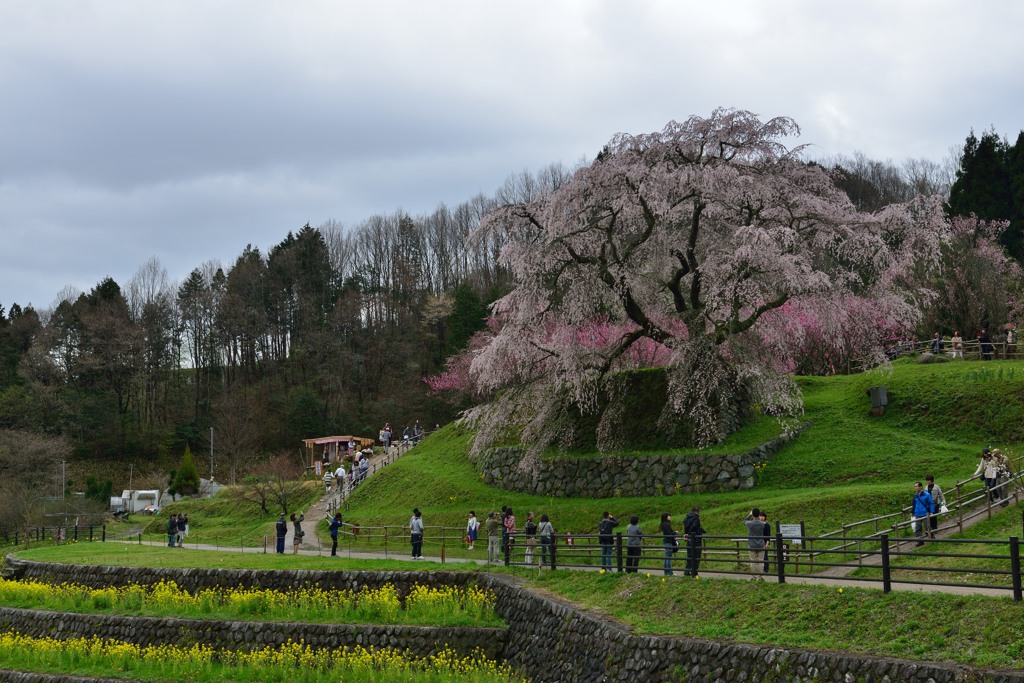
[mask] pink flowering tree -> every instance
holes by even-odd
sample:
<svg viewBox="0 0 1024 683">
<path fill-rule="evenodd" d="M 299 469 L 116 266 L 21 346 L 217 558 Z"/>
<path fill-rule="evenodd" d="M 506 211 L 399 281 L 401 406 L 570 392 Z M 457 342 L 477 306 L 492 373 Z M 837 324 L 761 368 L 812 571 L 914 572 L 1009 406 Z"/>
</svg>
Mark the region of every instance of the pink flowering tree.
<svg viewBox="0 0 1024 683">
<path fill-rule="evenodd" d="M 789 149 L 780 141 L 800 131 L 788 117 L 763 121 L 750 112 L 718 108 L 709 118 L 694 117 L 647 135 L 616 135 L 593 163 L 578 170 L 569 182 L 532 201 L 501 206 L 482 221 L 477 240 L 496 232 L 506 236 L 502 258 L 514 274 L 516 287 L 492 309 L 501 326 L 471 360 L 468 373 L 481 394 L 495 397 L 467 414 L 478 426 L 477 448 L 509 438 L 509 430 L 536 450 L 573 442 L 572 422 L 563 419 L 568 407 L 581 414 L 599 413 L 596 442 L 601 449 L 619 448 L 613 416 L 622 414 L 616 406 L 628 397 L 629 385 L 621 382 L 624 371 L 655 363 L 664 367 L 666 388 L 660 423 L 667 431 L 682 423 L 689 440 L 703 445 L 721 440 L 736 423 L 725 419 L 739 402 L 778 415 L 799 411 L 799 395 L 786 373 L 794 368 L 794 355 L 784 341 L 812 334 L 834 336 L 865 320 L 854 313 L 863 303 L 874 326 L 913 322 L 923 293 L 911 289 L 908 271 L 937 261 L 943 223 L 939 201 L 923 201 L 873 214 L 858 213 L 823 168 L 800 159 L 801 147 Z"/>
</svg>

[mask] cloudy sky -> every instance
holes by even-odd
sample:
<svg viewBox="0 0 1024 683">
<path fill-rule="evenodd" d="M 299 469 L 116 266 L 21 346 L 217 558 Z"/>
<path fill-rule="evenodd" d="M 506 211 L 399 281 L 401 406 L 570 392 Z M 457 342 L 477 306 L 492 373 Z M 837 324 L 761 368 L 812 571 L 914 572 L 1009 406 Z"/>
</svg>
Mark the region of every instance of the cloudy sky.
<svg viewBox="0 0 1024 683">
<path fill-rule="evenodd" d="M 0 303 L 49 307 L 67 285 L 86 292 L 107 275 L 123 284 L 154 255 L 176 281 L 210 259 L 229 265 L 249 242 L 265 250 L 302 225 L 334 219 L 352 228 L 371 215 L 404 210 L 415 215 L 494 191 L 511 173 L 590 158 L 617 132 L 642 133 L 723 106 L 795 118 L 816 157 L 863 152 L 874 159 L 945 161 L 971 130 L 993 129 L 1014 139 L 1024 125 L 1024 4 L 1015 0 L 956 2 L 945 0 L 560 1 L 232 0 L 0 0 Z"/>
</svg>

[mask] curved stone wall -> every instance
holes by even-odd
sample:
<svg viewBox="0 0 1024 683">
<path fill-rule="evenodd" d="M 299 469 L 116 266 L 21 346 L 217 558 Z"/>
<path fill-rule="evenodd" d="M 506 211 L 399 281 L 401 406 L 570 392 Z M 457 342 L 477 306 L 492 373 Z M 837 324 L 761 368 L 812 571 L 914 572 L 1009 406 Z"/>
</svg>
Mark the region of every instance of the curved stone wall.
<svg viewBox="0 0 1024 683">
<path fill-rule="evenodd" d="M 540 459 L 535 469 L 525 470 L 520 466 L 523 451 L 518 447 L 492 448 L 475 457 L 474 462 L 486 484 L 522 493 L 560 497 L 585 497 L 596 498 L 649 496 L 750 489 L 754 487 L 756 468 L 765 463 L 785 445 L 794 439 L 806 427 L 806 423 L 792 432 L 788 432 L 745 453 L 732 455 L 654 455 L 583 457 L 560 456 Z"/>
<path fill-rule="evenodd" d="M 326 588 L 365 586 L 372 588 L 388 583 L 408 588 L 414 584 L 465 586 L 472 583 L 497 594 L 496 610 L 509 624 L 503 638 L 484 628 L 500 650 L 497 655 L 533 681 L 590 683 L 609 681 L 625 683 L 675 681 L 706 683 L 725 681 L 833 681 L 837 683 L 966 683 L 986 681 L 993 683 L 1024 683 L 1024 672 L 976 669 L 957 665 L 871 657 L 855 654 L 748 645 L 688 638 L 635 635 L 621 625 L 581 611 L 559 599 L 525 589 L 516 579 L 506 576 L 467 572 L 403 572 L 178 570 L 163 568 L 82 567 L 33 563 L 7 559 L 23 576 L 52 581 L 73 581 L 95 586 L 174 579 L 182 587 L 238 586 L 244 580 L 264 586 L 292 586 L 310 583 Z M 115 618 L 139 638 L 151 631 L 141 618 Z M 306 638 L 307 629 L 327 631 L 323 625 L 287 624 L 291 638 Z M 70 678 L 8 678 L 19 674 L 0 671 L 0 681 L 78 681 Z M 58 613 L 48 617 L 54 625 L 65 619 L 70 633 L 77 616 Z M 435 629 L 429 637 L 436 643 L 449 638 L 453 629 Z M 209 627 L 190 633 L 197 638 L 218 629 Z M 421 638 L 420 629 L 411 627 L 385 627 L 397 632 L 411 629 Z M 266 623 L 235 627 L 264 630 Z M 369 627 L 338 627 L 364 630 Z"/>
</svg>

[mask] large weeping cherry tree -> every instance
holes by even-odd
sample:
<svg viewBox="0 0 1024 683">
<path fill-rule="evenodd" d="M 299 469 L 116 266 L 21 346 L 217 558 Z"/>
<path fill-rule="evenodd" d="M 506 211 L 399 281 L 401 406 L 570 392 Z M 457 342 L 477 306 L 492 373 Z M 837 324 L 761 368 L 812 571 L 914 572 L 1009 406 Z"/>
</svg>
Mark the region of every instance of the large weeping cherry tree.
<svg viewBox="0 0 1024 683">
<path fill-rule="evenodd" d="M 734 425 L 724 418 L 738 403 L 770 414 L 791 415 L 800 409 L 799 394 L 785 372 L 792 364 L 786 353 L 785 335 L 799 335 L 800 316 L 786 316 L 785 310 L 814 307 L 817 330 L 832 328 L 822 320 L 834 319 L 835 344 L 842 343 L 844 324 L 892 326 L 912 324 L 921 295 L 905 286 L 910 271 L 937 262 L 944 226 L 938 201 L 921 200 L 873 214 L 858 213 L 823 168 L 800 159 L 801 147 L 789 149 L 780 140 L 800 132 L 788 117 L 763 121 L 748 111 L 717 109 L 709 117 L 669 123 L 660 133 L 615 136 L 594 162 L 578 170 L 570 181 L 537 199 L 501 206 L 483 220 L 478 239 L 498 230 L 507 236 L 502 258 L 515 276 L 515 288 L 494 305 L 495 329 L 488 343 L 476 352 L 469 370 L 479 390 L 494 398 L 467 414 L 478 428 L 477 448 L 508 438 L 510 428 L 535 450 L 574 442 L 572 422 L 562 419 L 568 406 L 582 414 L 599 413 L 596 443 L 603 450 L 619 448 L 616 420 L 629 385 L 620 381 L 627 371 L 654 364 L 664 368 L 666 392 L 660 423 L 666 431 L 684 423 L 688 441 L 703 445 L 721 440 Z M 868 357 L 881 358 L 879 348 L 866 348 Z M 854 300 L 860 314 L 850 317 L 849 302 Z"/>
</svg>

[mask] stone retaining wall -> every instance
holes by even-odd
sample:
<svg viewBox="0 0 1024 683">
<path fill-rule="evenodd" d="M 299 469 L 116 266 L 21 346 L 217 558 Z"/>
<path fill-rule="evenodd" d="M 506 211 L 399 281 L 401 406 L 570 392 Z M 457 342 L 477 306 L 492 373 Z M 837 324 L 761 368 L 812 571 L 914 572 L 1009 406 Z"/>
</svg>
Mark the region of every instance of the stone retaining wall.
<svg viewBox="0 0 1024 683">
<path fill-rule="evenodd" d="M 631 497 L 750 489 L 754 487 L 756 468 L 765 463 L 785 445 L 794 439 L 809 424 L 805 423 L 792 432 L 787 432 L 745 453 L 730 455 L 652 455 L 589 457 L 560 456 L 539 459 L 535 469 L 525 470 L 519 466 L 523 453 L 519 447 L 491 448 L 474 458 L 475 465 L 481 473 L 484 483 L 517 492 L 544 496 L 605 498 L 618 496 Z"/>
<path fill-rule="evenodd" d="M 474 584 L 497 594 L 496 612 L 509 622 L 505 636 L 490 636 L 500 649 L 497 655 L 533 681 L 549 683 L 557 681 L 588 683 L 611 681 L 626 683 L 677 681 L 692 683 L 794 681 L 833 681 L 837 683 L 886 683 L 909 682 L 932 683 L 1024 683 L 1024 672 L 985 670 L 940 663 L 928 663 L 841 653 L 747 645 L 678 637 L 638 636 L 618 624 L 580 610 L 556 598 L 525 589 L 516 579 L 506 576 L 467 572 L 242 571 L 236 570 L 94 567 L 33 563 L 7 559 L 24 577 L 53 581 L 73 581 L 95 586 L 174 579 L 183 588 L 222 586 L 232 588 L 242 583 L 284 588 L 306 584 L 327 588 L 378 587 L 390 582 L 405 591 L 414 584 L 464 586 Z M 321 625 L 287 624 L 291 638 L 306 637 L 306 629 L 325 629 Z M 273 633 L 273 626 L 245 624 L 233 628 Z M 436 642 L 448 638 L 452 629 L 436 629 L 430 637 Z M 382 627 L 397 633 L 415 627 Z M 47 679 L 10 679 L 0 672 L 0 680 L 31 681 Z M 75 615 L 54 615 L 56 621 L 72 619 Z M 348 628 L 366 630 L 371 627 L 332 627 L 341 632 Z M 117 622 L 136 622 L 141 620 L 118 617 Z M 136 625 L 134 633 L 149 631 Z"/>
</svg>

